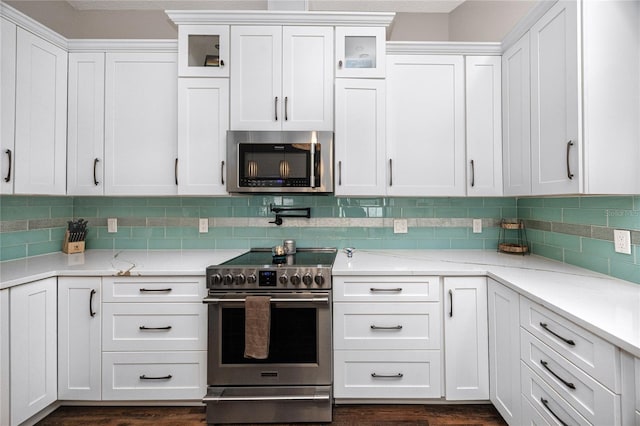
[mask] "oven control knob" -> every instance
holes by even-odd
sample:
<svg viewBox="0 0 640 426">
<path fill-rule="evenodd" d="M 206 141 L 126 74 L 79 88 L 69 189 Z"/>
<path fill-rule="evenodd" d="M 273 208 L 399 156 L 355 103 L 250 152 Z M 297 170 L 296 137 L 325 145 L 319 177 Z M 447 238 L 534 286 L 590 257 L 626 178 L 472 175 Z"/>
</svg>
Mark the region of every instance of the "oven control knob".
<svg viewBox="0 0 640 426">
<path fill-rule="evenodd" d="M 323 275 L 319 274 L 317 274 L 314 278 L 315 283 L 319 286 L 321 286 L 325 283 L 325 279 Z"/>
<path fill-rule="evenodd" d="M 299 275 L 296 272 L 290 279 L 291 283 L 296 286 L 297 286 L 301 283 L 301 279 Z"/>
<path fill-rule="evenodd" d="M 247 283 L 252 284 L 256 283 L 257 279 L 256 275 L 252 273 L 253 274 L 248 275 L 246 279 L 247 281 Z"/>
<path fill-rule="evenodd" d="M 222 277 L 219 273 L 215 273 L 217 274 L 214 274 L 210 277 L 211 283 L 214 286 L 220 285 L 222 282 Z"/>
<path fill-rule="evenodd" d="M 235 280 L 237 285 L 241 285 L 245 284 L 246 280 L 246 278 L 244 274 L 240 273 L 241 274 L 236 275 Z"/>
<path fill-rule="evenodd" d="M 229 285 L 233 284 L 234 280 L 234 279 L 233 275 L 229 273 L 224 276 L 224 283 L 225 285 Z"/>
<path fill-rule="evenodd" d="M 313 279 L 310 273 L 306 273 L 302 278 L 303 283 L 308 286 L 313 282 Z"/>
<path fill-rule="evenodd" d="M 288 276 L 286 274 L 282 274 L 279 278 L 279 282 L 282 284 L 286 284 L 288 280 Z"/>
</svg>

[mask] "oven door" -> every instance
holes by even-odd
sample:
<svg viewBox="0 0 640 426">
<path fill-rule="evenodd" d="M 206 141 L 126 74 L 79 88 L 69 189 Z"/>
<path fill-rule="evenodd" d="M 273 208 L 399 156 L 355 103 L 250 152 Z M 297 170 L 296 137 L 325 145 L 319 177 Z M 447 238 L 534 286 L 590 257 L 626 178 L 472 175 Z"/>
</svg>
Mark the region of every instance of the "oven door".
<svg viewBox="0 0 640 426">
<path fill-rule="evenodd" d="M 330 292 L 311 292 L 268 293 L 262 292 L 211 292 L 204 302 L 208 304 L 208 385 L 238 386 L 287 385 L 327 385 L 331 383 L 332 327 L 331 302 Z M 271 299 L 271 321 L 268 359 L 244 359 L 245 329 L 245 317 L 244 300 L 247 295 L 269 295 Z"/>
</svg>

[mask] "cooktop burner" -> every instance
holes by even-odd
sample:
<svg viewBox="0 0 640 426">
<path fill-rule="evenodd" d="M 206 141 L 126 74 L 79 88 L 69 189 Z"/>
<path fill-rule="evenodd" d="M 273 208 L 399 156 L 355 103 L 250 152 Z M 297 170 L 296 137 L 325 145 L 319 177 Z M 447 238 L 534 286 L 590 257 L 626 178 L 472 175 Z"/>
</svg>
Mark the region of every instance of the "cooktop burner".
<svg viewBox="0 0 640 426">
<path fill-rule="evenodd" d="M 252 249 L 252 250 L 223 263 L 224 266 L 259 266 L 276 264 L 302 266 L 323 266 L 332 267 L 336 254 L 336 249 L 298 249 L 296 253 L 292 255 L 280 256 L 273 256 L 270 249 Z"/>
</svg>

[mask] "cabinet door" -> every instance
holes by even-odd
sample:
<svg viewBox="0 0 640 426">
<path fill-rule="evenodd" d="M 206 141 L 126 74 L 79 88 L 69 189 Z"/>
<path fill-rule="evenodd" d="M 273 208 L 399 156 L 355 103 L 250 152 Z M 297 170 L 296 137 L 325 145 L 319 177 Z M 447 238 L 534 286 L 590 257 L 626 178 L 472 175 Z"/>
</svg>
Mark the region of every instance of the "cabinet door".
<svg viewBox="0 0 640 426">
<path fill-rule="evenodd" d="M 104 189 L 104 91 L 105 77 L 104 73 L 105 61 L 103 53 L 69 53 L 68 121 L 67 185 L 67 195 L 103 195 Z"/>
<path fill-rule="evenodd" d="M 445 346 L 445 387 L 447 400 L 483 400 L 489 398 L 487 304 L 487 279 L 483 277 L 445 277 L 444 282 L 445 306 L 444 320 Z"/>
<path fill-rule="evenodd" d="M 520 368 L 520 358 L 519 295 L 515 292 L 493 280 L 489 279 L 488 284 L 489 373 L 490 389 L 490 400 L 504 419 L 511 425 L 521 425 Z"/>
<path fill-rule="evenodd" d="M 280 130 L 283 118 L 282 107 L 284 101 L 281 94 L 282 90 L 282 26 L 232 26 L 231 31 L 231 48 L 233 65 L 231 71 L 230 128 L 234 130 Z"/>
<path fill-rule="evenodd" d="M 296 27 L 284 26 L 282 32 L 282 54 L 283 58 L 282 73 L 282 95 L 283 99 L 282 110 L 282 130 L 333 130 L 333 97 L 334 85 L 332 61 L 333 57 L 333 27 Z"/>
<path fill-rule="evenodd" d="M 336 79 L 335 133 L 336 173 L 335 196 L 346 196 L 385 195 L 386 191 L 385 147 L 385 124 L 386 120 L 385 103 L 385 81 L 369 79 Z"/>
<path fill-rule="evenodd" d="M 387 194 L 391 196 L 465 196 L 464 71 L 462 56 L 418 55 L 396 55 L 388 57 L 387 96 L 387 150 L 389 174 Z"/>
<path fill-rule="evenodd" d="M 17 425 L 57 400 L 57 329 L 56 306 L 56 278 L 50 278 L 10 288 L 10 340 L 11 364 L 10 368 L 11 386 L 11 425 Z"/>
<path fill-rule="evenodd" d="M 58 400 L 101 400 L 101 323 L 102 319 L 101 298 L 101 279 L 97 277 L 59 277 L 58 282 Z"/>
<path fill-rule="evenodd" d="M 469 169 L 467 176 L 467 195 L 478 196 L 502 196 L 502 144 L 501 121 L 501 58 L 497 56 L 467 56 L 465 60 L 466 74 L 466 142 L 467 162 Z"/>
<path fill-rule="evenodd" d="M 3 18 L 0 18 L 0 28 L 1 34 L 0 39 L 2 55 L 2 60 L 0 64 L 0 89 L 2 94 L 1 98 L 0 115 L 0 194 L 12 194 L 14 190 L 14 162 L 15 112 L 16 56 L 16 35 L 17 29 L 15 24 Z"/>
<path fill-rule="evenodd" d="M 178 84 L 178 193 L 184 195 L 226 195 L 225 183 L 226 135 L 229 128 L 229 81 L 225 78 L 209 78 L 205 79 L 191 78 L 180 78 Z"/>
<path fill-rule="evenodd" d="M 536 195 L 565 193 L 577 193 L 580 189 L 581 169 L 580 171 L 581 143 L 579 139 L 578 106 L 579 102 L 578 55 L 577 3 L 573 1 L 558 1 L 531 29 L 531 125 L 532 193 Z"/>
<path fill-rule="evenodd" d="M 385 56 L 386 50 L 386 27 L 341 27 L 336 27 L 336 77 L 381 78 L 385 77 L 386 60 Z"/>
<path fill-rule="evenodd" d="M 526 33 L 520 40 L 503 54 L 502 61 L 503 92 L 502 96 L 503 118 L 503 173 L 504 195 L 531 195 L 531 166 L 530 91 L 530 58 L 529 33 Z"/>
<path fill-rule="evenodd" d="M 15 193 L 24 194 L 64 194 L 66 189 L 66 148 L 67 76 L 67 52 L 25 30 L 18 28 L 17 33 L 16 104 L 15 151 L 17 166 L 15 172 Z"/>
<path fill-rule="evenodd" d="M 177 192 L 175 167 L 177 158 L 177 55 L 173 53 L 106 53 L 105 115 L 105 195 L 171 195 Z"/>
<path fill-rule="evenodd" d="M 6 425 L 10 425 L 10 385 L 9 354 L 10 340 L 9 335 L 10 331 L 9 326 L 9 289 L 4 289 L 0 291 L 0 424 Z"/>
<path fill-rule="evenodd" d="M 179 25 L 178 33 L 179 53 L 179 76 L 196 77 L 229 77 L 229 25 Z"/>
</svg>

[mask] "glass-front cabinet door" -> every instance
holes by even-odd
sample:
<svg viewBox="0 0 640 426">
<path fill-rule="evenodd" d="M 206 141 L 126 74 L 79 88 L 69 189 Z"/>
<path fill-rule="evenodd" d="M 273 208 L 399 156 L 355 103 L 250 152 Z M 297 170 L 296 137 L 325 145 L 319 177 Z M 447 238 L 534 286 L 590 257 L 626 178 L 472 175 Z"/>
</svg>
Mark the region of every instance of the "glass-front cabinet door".
<svg viewBox="0 0 640 426">
<path fill-rule="evenodd" d="M 336 27 L 336 77 L 385 78 L 385 71 L 386 31 L 385 27 Z"/>
<path fill-rule="evenodd" d="M 229 77 L 229 26 L 225 25 L 179 25 L 179 76 L 196 77 Z"/>
</svg>

